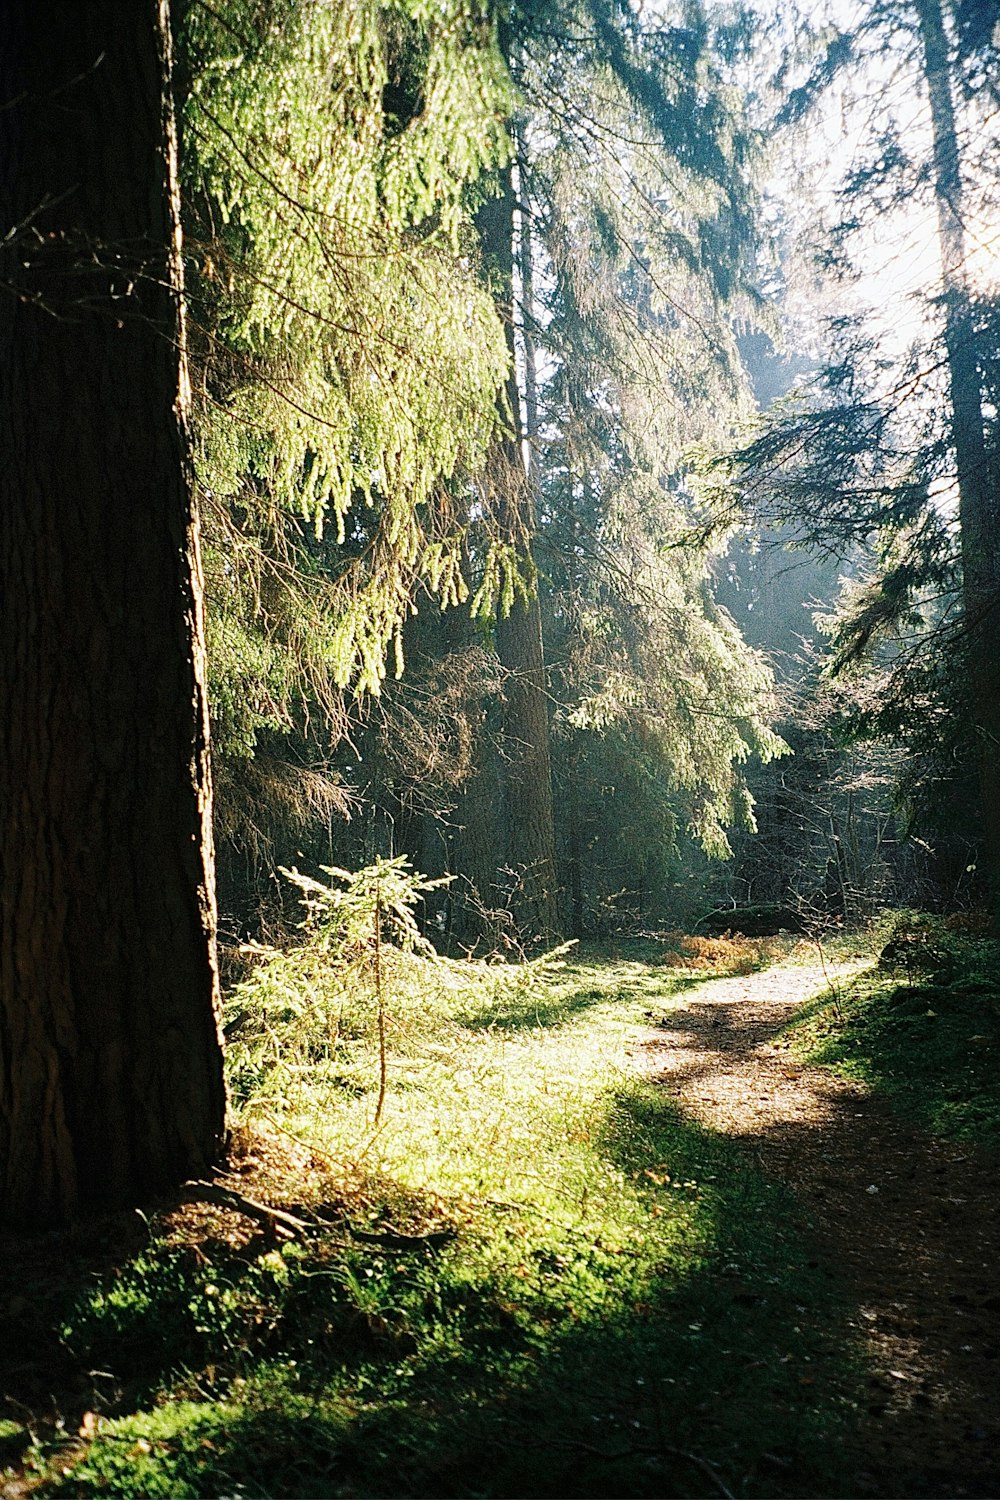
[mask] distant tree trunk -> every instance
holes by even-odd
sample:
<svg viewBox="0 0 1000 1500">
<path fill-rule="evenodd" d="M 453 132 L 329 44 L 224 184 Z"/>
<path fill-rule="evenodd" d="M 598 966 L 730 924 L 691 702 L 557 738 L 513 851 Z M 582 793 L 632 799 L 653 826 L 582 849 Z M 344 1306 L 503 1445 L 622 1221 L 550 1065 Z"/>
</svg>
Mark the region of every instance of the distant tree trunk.
<svg viewBox="0 0 1000 1500">
<path fill-rule="evenodd" d="M 540 607 L 536 589 L 528 600 L 517 599 L 508 615 L 499 614 L 496 629 L 497 653 L 506 673 L 505 741 L 508 757 L 504 811 L 506 861 L 520 878 L 512 903 L 520 925 L 533 936 L 546 936 L 556 932 L 558 920 L 547 690 Z M 533 573 L 536 520 L 531 476 L 525 470 L 518 381 L 514 359 L 514 191 L 510 168 L 503 173 L 501 194 L 481 208 L 478 219 L 486 260 L 501 284 L 501 313 L 507 329 L 512 362 L 507 391 L 509 433 L 493 454 L 490 481 L 498 497 L 498 513 L 504 533 L 516 541 Z"/>
<path fill-rule="evenodd" d="M 985 441 L 981 385 L 968 294 L 961 162 L 954 110 L 950 62 L 940 0 L 916 0 L 932 121 L 934 182 L 946 310 L 946 344 L 949 370 L 953 442 L 958 480 L 966 655 L 976 735 L 979 788 L 986 859 L 996 907 L 1000 908 L 1000 498 Z"/>
<path fill-rule="evenodd" d="M 571 749 L 568 756 L 567 773 L 567 837 L 568 847 L 567 856 L 571 922 L 570 933 L 573 938 L 580 939 L 584 937 L 583 847 L 579 790 L 580 756 L 579 750 Z"/>
<path fill-rule="evenodd" d="M 221 1151 L 225 1106 L 218 1013 L 201 582 L 187 453 L 175 132 L 169 101 L 168 0 L 6 0 L 0 12 L 0 235 L 8 234 L 0 265 L 0 434 L 0 592 L 5 613 L 0 695 L 0 1222 L 21 1227 L 64 1222 L 79 1210 L 129 1203 L 204 1170 Z"/>
<path fill-rule="evenodd" d="M 538 416 L 538 396 L 535 325 L 534 257 L 529 194 L 525 180 L 527 169 L 527 145 L 525 132 L 520 125 L 515 125 L 514 136 L 521 176 L 521 208 L 517 261 L 520 280 L 520 326 L 524 358 L 524 427 L 522 447 L 523 461 L 533 495 L 537 468 Z"/>
</svg>

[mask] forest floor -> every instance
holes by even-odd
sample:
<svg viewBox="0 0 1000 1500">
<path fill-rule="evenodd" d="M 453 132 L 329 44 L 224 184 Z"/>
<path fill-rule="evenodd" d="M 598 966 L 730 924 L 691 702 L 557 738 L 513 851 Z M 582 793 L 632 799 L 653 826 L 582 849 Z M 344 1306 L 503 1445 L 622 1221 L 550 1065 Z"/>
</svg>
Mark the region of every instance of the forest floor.
<svg viewBox="0 0 1000 1500">
<path fill-rule="evenodd" d="M 902 1120 L 860 1083 L 797 1061 L 784 1029 L 828 978 L 822 969 L 776 967 L 765 972 L 707 982 L 669 1012 L 643 1043 L 638 1060 L 647 1077 L 665 1089 L 687 1115 L 752 1147 L 763 1169 L 786 1182 L 806 1209 L 814 1228 L 816 1251 L 851 1293 L 853 1329 L 870 1354 L 867 1401 L 852 1439 L 859 1463 L 854 1493 L 880 1495 L 997 1496 L 1000 1492 L 1000 1219 L 996 1159 L 929 1135 Z M 841 966 L 828 974 L 836 985 L 852 971 Z"/>
<path fill-rule="evenodd" d="M 241 1119 L 225 1170 L 173 1199 L 45 1237 L 0 1240 L 0 1496 L 40 1497 L 322 1497 L 710 1497 L 984 1500 L 1000 1495 L 997 1141 L 1000 1136 L 1000 1003 L 995 944 L 916 919 L 895 929 L 899 961 L 873 963 L 886 934 L 836 938 L 819 965 L 810 944 L 664 936 L 562 953 L 526 966 L 399 962 L 390 980 L 390 1081 L 381 1126 L 373 1123 L 379 1084 L 376 1014 L 355 974 L 346 989 L 321 952 L 278 954 L 229 997 L 229 1077 Z"/>
</svg>

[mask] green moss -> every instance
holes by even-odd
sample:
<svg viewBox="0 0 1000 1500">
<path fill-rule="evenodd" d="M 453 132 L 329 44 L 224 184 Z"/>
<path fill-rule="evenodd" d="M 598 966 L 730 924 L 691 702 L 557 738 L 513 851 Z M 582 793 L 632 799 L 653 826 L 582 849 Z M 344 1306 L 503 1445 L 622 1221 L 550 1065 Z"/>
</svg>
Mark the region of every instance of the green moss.
<svg viewBox="0 0 1000 1500">
<path fill-rule="evenodd" d="M 22 1424 L 16 1421 L 0 1419 L 0 1466 L 16 1462 L 28 1447 L 31 1441 L 31 1435 Z"/>
<path fill-rule="evenodd" d="M 153 1244 L 85 1293 L 64 1323 L 64 1336 L 83 1368 L 108 1370 L 130 1395 L 85 1447 L 38 1456 L 45 1475 L 39 1491 L 79 1495 L 281 1495 L 694 1496 L 716 1492 L 709 1461 L 734 1494 L 842 1493 L 848 1463 L 844 1441 L 859 1388 L 858 1357 L 838 1290 L 811 1255 L 808 1233 L 785 1189 L 767 1179 L 743 1144 L 686 1121 L 664 1090 L 638 1079 L 630 1058 L 652 1006 L 671 1006 L 672 972 L 592 955 L 561 967 L 482 981 L 397 996 L 394 1069 L 409 1068 L 406 1089 L 392 1088 L 384 1131 L 370 1142 L 371 1092 L 335 1091 L 304 1068 L 283 1117 L 289 1129 L 345 1157 L 367 1138 L 369 1229 L 390 1223 L 454 1228 L 450 1241 L 412 1250 L 353 1238 L 344 1224 L 251 1256 L 214 1242 L 183 1251 Z"/>
<path fill-rule="evenodd" d="M 860 1081 L 892 1102 L 895 1108 L 939 1135 L 992 1147 L 1000 1143 L 1000 943 L 957 933 L 930 918 L 907 919 L 889 936 L 880 965 L 857 976 L 842 992 L 839 1004 L 823 1003 L 789 1031 L 799 1055 L 806 1061 L 827 1066 Z"/>
</svg>

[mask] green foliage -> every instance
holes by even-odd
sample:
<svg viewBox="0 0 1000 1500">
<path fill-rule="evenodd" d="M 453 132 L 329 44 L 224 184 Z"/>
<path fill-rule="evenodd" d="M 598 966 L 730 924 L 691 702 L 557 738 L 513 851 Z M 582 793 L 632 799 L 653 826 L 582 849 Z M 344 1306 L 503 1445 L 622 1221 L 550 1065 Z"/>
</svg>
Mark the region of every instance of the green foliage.
<svg viewBox="0 0 1000 1500">
<path fill-rule="evenodd" d="M 634 480 L 621 486 L 604 516 L 574 514 L 551 542 L 566 549 L 553 557 L 551 591 L 546 598 L 560 707 L 555 716 L 554 762 L 563 820 L 572 823 L 592 906 L 613 890 L 644 891 L 638 906 L 653 918 L 669 915 L 681 874 L 693 875 L 700 861 L 691 843 L 714 859 L 731 853 L 727 828 L 754 827 L 752 800 L 747 793 L 746 766 L 751 759 L 766 763 L 786 750 L 769 725 L 775 710 L 772 673 L 763 656 L 747 648 L 729 614 L 714 603 L 706 577 L 710 559 L 692 544 L 689 520 L 679 499 L 655 486 Z"/>
<path fill-rule="evenodd" d="M 398 997 L 399 980 L 406 971 L 402 956 L 420 953 L 430 965 L 435 957 L 433 948 L 420 933 L 412 911 L 422 895 L 446 882 L 427 880 L 408 869 L 404 858 L 378 861 L 353 874 L 333 867 L 322 867 L 331 880 L 329 885 L 293 870 L 282 872 L 300 890 L 305 913 L 302 942 L 286 951 L 254 944 L 245 950 L 255 965 L 253 974 L 230 993 L 225 1018 L 232 1092 L 238 1104 L 254 1094 L 285 1101 L 297 1072 L 308 1071 L 333 1085 L 365 1090 L 366 1045 L 374 1023 Z"/>
<path fill-rule="evenodd" d="M 0 1465 L 5 1465 L 18 1460 L 31 1443 L 31 1436 L 27 1429 L 19 1422 L 3 1418 L 0 1422 Z"/>
<path fill-rule="evenodd" d="M 251 628 L 239 615 L 217 606 L 211 610 L 207 622 L 213 733 L 223 754 L 232 759 L 253 759 L 259 735 L 262 731 L 288 732 L 292 726 L 290 704 L 293 697 L 294 666 L 276 639 Z"/>
<path fill-rule="evenodd" d="M 604 737 L 612 731 L 619 766 L 605 780 L 629 782 L 628 763 L 646 761 L 652 789 L 677 794 L 674 804 L 689 832 L 713 856 L 724 857 L 730 853 L 725 827 L 753 824 L 751 803 L 738 768 L 753 755 L 765 762 L 786 751 L 767 721 L 773 710 L 772 675 L 763 658 L 747 648 L 729 615 L 714 605 L 702 581 L 703 559 L 683 547 L 664 553 L 651 536 L 633 533 L 621 546 L 630 570 L 612 591 L 601 578 L 593 598 L 576 600 L 574 657 L 570 663 L 575 694 L 566 716 L 568 727 Z M 654 797 L 642 800 L 652 809 Z"/>
<path fill-rule="evenodd" d="M 1000 944 L 994 939 L 974 935 L 975 923 L 902 913 L 891 925 L 878 967 L 860 974 L 844 989 L 838 1009 L 825 1006 L 791 1032 L 797 1051 L 808 1060 L 830 1066 L 868 1085 L 926 1128 L 950 1138 L 988 1145 L 1000 1144 L 1000 1072 L 997 1053 L 1000 1046 Z"/>
<path fill-rule="evenodd" d="M 335 737 L 344 732 L 343 690 L 378 692 L 389 656 L 400 667 L 402 628 L 419 586 L 455 603 L 468 593 L 459 566 L 467 520 L 459 494 L 491 442 L 507 358 L 501 325 L 470 257 L 468 189 L 484 170 L 505 157 L 509 86 L 484 14 L 460 4 L 439 7 L 361 0 L 345 5 L 227 2 L 186 7 L 181 43 L 186 77 L 184 184 L 194 369 L 196 460 L 201 489 L 210 618 L 211 682 L 217 757 L 249 758 L 261 731 L 303 732 L 312 716 Z M 501 547 L 492 564 L 504 574 Z"/>
<path fill-rule="evenodd" d="M 227 281 L 214 336 L 225 343 L 229 381 L 223 411 L 203 414 L 204 447 L 215 493 L 237 494 L 251 474 L 266 482 L 270 495 L 321 526 L 331 514 L 342 544 L 354 500 L 381 498 L 387 539 L 412 567 L 420 551 L 415 510 L 462 460 L 476 462 L 492 430 L 495 393 L 505 365 L 491 304 L 456 260 L 464 187 L 505 149 L 497 115 L 506 98 L 501 66 L 482 24 L 459 9 L 432 19 L 420 8 L 359 2 L 347 7 L 276 5 L 261 25 L 234 4 L 229 28 L 208 7 L 191 7 L 186 43 L 194 61 L 186 127 L 198 144 L 189 190 L 217 237 L 201 247 L 201 282 Z M 423 46 L 422 108 L 401 132 L 387 132 L 383 101 L 396 51 Z"/>
<path fill-rule="evenodd" d="M 748 411 L 749 393 L 733 329 L 736 315 L 754 300 L 745 274 L 752 258 L 753 172 L 760 153 L 727 61 L 738 44 L 715 15 L 696 5 L 668 26 L 588 4 L 555 46 L 525 26 L 514 65 L 527 101 L 520 162 L 539 305 L 525 307 L 525 359 L 538 365 L 538 542 L 547 659 L 553 666 L 557 701 L 553 757 L 563 844 L 586 888 L 584 904 L 596 913 L 618 891 L 634 906 L 662 908 L 686 840 L 719 857 L 730 852 L 725 828 L 753 821 L 741 766 L 752 754 L 768 758 L 782 749 L 769 727 L 771 675 L 764 662 L 745 649 L 730 618 L 711 601 L 709 553 L 695 545 L 689 474 L 692 445 L 721 440 Z"/>
<path fill-rule="evenodd" d="M 400 1041 L 411 1074 L 344 1203 L 322 1201 L 314 1229 L 281 1250 L 203 1240 L 195 1250 L 156 1242 L 83 1293 L 63 1330 L 83 1368 L 110 1371 L 130 1394 L 83 1444 L 36 1453 L 41 1493 L 272 1496 L 423 1494 L 688 1496 L 717 1493 L 718 1480 L 746 1495 L 839 1491 L 844 1427 L 860 1388 L 844 1307 L 813 1263 L 785 1191 L 765 1179 L 740 1144 L 685 1122 L 663 1090 L 636 1080 L 628 1061 L 650 1005 L 667 1006 L 680 977 L 637 961 L 638 947 L 613 958 L 589 957 L 491 992 L 483 964 L 463 991 L 427 986 L 420 958 L 407 959 L 422 984 L 423 1033 Z M 304 1076 L 285 1125 L 337 1156 L 362 1124 L 355 1098 L 324 1099 L 316 1081 Z M 411 1246 L 357 1238 L 393 1227 L 452 1236 Z M 312 1009 L 319 1051 L 323 1018 Z"/>
<path fill-rule="evenodd" d="M 447 879 L 428 880 L 409 869 L 404 856 L 380 860 L 356 872 L 323 866 L 322 871 L 340 884 L 326 884 L 292 870 L 282 871 L 302 893 L 309 944 L 324 954 L 342 971 L 356 963 L 372 964 L 377 942 L 386 941 L 403 953 L 434 954 L 433 946 L 422 936 L 414 916 L 414 908 L 424 893 L 447 884 Z"/>
<path fill-rule="evenodd" d="M 563 242 L 553 259 L 561 271 L 593 269 L 593 289 L 588 297 L 581 275 L 577 305 L 585 309 L 607 296 L 608 261 L 632 281 L 665 324 L 687 324 L 690 333 L 714 299 L 724 304 L 744 283 L 745 258 L 754 238 L 754 199 L 748 178 L 760 150 L 731 69 L 732 60 L 749 44 L 753 24 L 747 11 L 737 18 L 701 3 L 667 7 L 654 18 L 640 11 L 614 11 L 595 0 L 569 0 L 539 26 L 528 13 L 514 11 L 511 65 L 527 105 L 529 146 L 534 131 L 546 147 L 532 160 L 532 186 L 551 208 L 549 244 Z M 706 322 L 701 333 L 721 351 L 727 334 Z M 573 225 L 582 235 L 574 254 L 567 237 Z"/>
<path fill-rule="evenodd" d="M 379 1033 L 386 1028 L 393 1060 L 389 1075 L 405 1088 L 410 1064 L 403 1059 L 445 1025 L 439 1013 L 441 1007 L 496 1005 L 502 1009 L 531 994 L 561 960 L 562 949 L 522 966 L 452 961 L 438 955 L 420 931 L 413 911 L 426 893 L 448 884 L 446 879 L 428 880 L 409 869 L 403 856 L 378 861 L 356 873 L 326 867 L 330 885 L 292 871 L 284 872 L 303 894 L 306 915 L 301 943 L 284 950 L 253 944 L 244 950 L 255 966 L 249 977 L 235 986 L 227 1000 L 225 1018 L 231 1090 L 236 1105 L 246 1108 L 265 1099 L 278 1115 L 322 1109 L 347 1095 L 365 1104 L 380 1084 Z"/>
</svg>

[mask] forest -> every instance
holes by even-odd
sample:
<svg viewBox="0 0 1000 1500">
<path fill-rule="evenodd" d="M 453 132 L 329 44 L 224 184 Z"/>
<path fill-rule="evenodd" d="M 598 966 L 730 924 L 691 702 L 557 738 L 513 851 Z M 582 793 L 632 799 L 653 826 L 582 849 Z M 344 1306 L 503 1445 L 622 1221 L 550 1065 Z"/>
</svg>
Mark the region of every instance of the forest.
<svg viewBox="0 0 1000 1500">
<path fill-rule="evenodd" d="M 6 0 L 0 14 L 0 600 L 0 1496 L 91 1497 L 990 1497 L 999 1493 L 1000 1139 L 1000 0 L 38 0 Z"/>
</svg>

